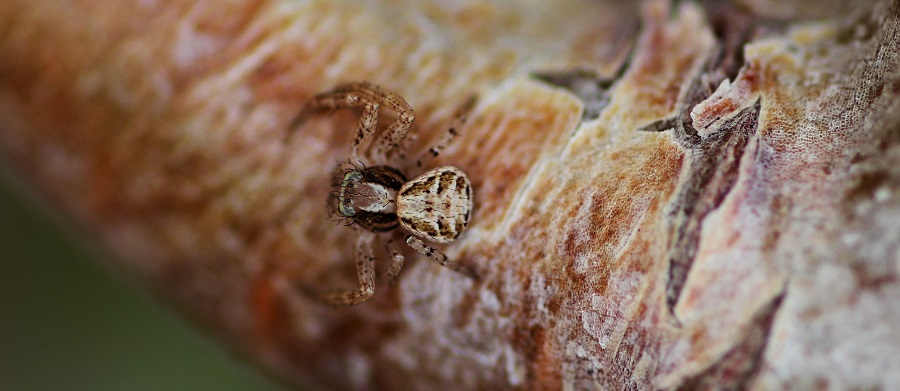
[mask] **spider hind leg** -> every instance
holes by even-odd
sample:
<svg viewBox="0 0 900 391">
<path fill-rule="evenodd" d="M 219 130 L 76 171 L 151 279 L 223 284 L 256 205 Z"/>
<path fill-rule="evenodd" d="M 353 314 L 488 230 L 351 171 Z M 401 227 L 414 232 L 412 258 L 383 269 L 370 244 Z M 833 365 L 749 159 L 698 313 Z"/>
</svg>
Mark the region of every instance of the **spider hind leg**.
<svg viewBox="0 0 900 391">
<path fill-rule="evenodd" d="M 442 252 L 430 246 L 420 239 L 410 234 L 406 239 L 406 243 L 415 250 L 437 264 L 474 279 L 477 279 L 477 275 L 469 268 L 455 260 L 449 258 Z"/>
<path fill-rule="evenodd" d="M 376 259 L 373 253 L 371 245 L 375 235 L 370 233 L 365 233 L 361 232 L 356 244 L 356 262 L 359 285 L 358 289 L 354 290 L 336 290 L 327 292 L 312 294 L 313 299 L 327 305 L 334 306 L 350 306 L 359 304 L 364 302 L 371 298 L 374 293 L 375 281 L 375 270 L 374 266 Z"/>
</svg>

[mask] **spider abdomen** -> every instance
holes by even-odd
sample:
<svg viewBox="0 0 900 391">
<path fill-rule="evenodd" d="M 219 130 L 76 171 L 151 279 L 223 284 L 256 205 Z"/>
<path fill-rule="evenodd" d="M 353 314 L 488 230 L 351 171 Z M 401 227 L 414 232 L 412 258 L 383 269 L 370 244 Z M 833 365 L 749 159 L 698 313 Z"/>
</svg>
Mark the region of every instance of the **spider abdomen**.
<svg viewBox="0 0 900 391">
<path fill-rule="evenodd" d="M 396 212 L 401 224 L 404 228 L 417 235 L 435 242 L 446 243 L 455 240 L 467 226 L 473 205 L 471 186 L 469 180 L 463 171 L 455 167 L 449 166 L 435 168 L 425 173 L 404 184 L 399 190 L 396 201 Z"/>
</svg>

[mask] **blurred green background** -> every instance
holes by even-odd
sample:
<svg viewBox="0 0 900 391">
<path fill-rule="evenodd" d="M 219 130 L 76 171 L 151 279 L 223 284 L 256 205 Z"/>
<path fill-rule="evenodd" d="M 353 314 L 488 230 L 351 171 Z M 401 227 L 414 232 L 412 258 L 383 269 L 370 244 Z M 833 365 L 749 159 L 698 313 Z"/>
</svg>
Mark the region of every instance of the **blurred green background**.
<svg viewBox="0 0 900 391">
<path fill-rule="evenodd" d="M 0 167 L 0 390 L 286 390 L 282 386 L 266 378 L 230 355 L 206 337 L 192 330 L 172 313 L 163 308 L 133 281 L 117 275 L 101 256 L 102 251 L 90 251 L 90 244 L 79 241 L 78 235 L 63 228 L 43 206 L 30 200 L 34 196 L 13 179 L 4 167 Z"/>
</svg>

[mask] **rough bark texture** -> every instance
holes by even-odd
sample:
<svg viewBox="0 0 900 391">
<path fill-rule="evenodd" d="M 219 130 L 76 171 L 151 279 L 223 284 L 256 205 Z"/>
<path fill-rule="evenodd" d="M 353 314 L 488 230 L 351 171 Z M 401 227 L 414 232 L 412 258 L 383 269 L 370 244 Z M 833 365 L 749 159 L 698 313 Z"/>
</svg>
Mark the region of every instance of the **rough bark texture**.
<svg viewBox="0 0 900 391">
<path fill-rule="evenodd" d="M 900 145 L 900 6 L 893 0 L 858 6 L 849 1 L 739 1 L 729 4 L 577 1 L 533 2 L 173 0 L 94 1 L 8 0 L 0 1 L 0 150 L 3 158 L 163 296 L 229 344 L 284 377 L 303 385 L 341 389 L 819 389 L 900 389 Z M 324 206 L 333 162 L 345 158 L 355 118 L 349 111 L 315 118 L 286 140 L 287 127 L 299 106 L 312 95 L 347 81 L 369 81 L 401 93 L 416 109 L 417 148 L 426 148 L 441 135 L 458 106 L 474 93 L 479 100 L 461 135 L 434 164 L 454 164 L 467 172 L 475 187 L 476 207 L 470 230 L 443 250 L 479 272 L 478 281 L 460 276 L 412 255 L 395 286 L 377 286 L 373 300 L 355 308 L 335 309 L 313 304 L 295 285 L 353 286 L 353 230 L 330 223 Z M 409 176 L 426 171 L 409 164 L 400 168 Z"/>
</svg>

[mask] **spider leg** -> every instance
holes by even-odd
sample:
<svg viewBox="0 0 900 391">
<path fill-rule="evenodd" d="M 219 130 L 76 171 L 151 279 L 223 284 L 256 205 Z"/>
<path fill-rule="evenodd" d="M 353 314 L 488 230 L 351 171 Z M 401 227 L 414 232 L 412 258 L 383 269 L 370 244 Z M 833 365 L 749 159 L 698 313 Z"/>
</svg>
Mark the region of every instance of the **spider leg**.
<svg viewBox="0 0 900 391">
<path fill-rule="evenodd" d="M 341 85 L 329 91 L 317 95 L 307 102 L 292 122 L 289 128 L 289 134 L 304 123 L 310 115 L 323 111 L 328 111 L 351 107 L 363 107 L 363 112 L 357 128 L 357 134 L 351 149 L 351 156 L 354 160 L 360 157 L 359 151 L 366 151 L 373 141 L 375 130 L 378 120 L 378 110 L 382 105 L 394 111 L 398 114 L 397 118 L 376 142 L 374 154 L 375 161 L 385 161 L 388 154 L 392 151 L 403 149 L 401 143 L 406 136 L 415 117 L 412 109 L 403 97 L 395 93 L 385 90 L 378 86 L 367 82 L 360 82 Z M 396 158 L 403 153 L 394 153 L 392 157 Z"/>
<path fill-rule="evenodd" d="M 335 291 L 316 294 L 312 298 L 322 303 L 333 306 L 350 306 L 362 303 L 369 299 L 374 294 L 375 276 L 375 271 L 374 264 L 376 259 L 373 254 L 371 244 L 375 236 L 374 234 L 361 232 L 356 244 L 356 261 L 359 286 L 358 290 L 344 291 Z"/>
<path fill-rule="evenodd" d="M 447 131 L 438 143 L 419 155 L 416 161 L 418 167 L 422 167 L 424 162 L 425 163 L 435 158 L 459 135 L 459 130 L 465 123 L 477 100 L 474 95 L 466 100 L 456 111 L 453 119 Z"/>
<path fill-rule="evenodd" d="M 389 269 L 387 273 L 387 283 L 392 284 L 395 280 L 400 271 L 404 264 L 405 258 L 400 251 L 399 248 L 392 238 L 387 243 L 387 248 L 391 255 L 391 263 Z"/>
<path fill-rule="evenodd" d="M 358 123 L 356 134 L 350 151 L 352 159 L 358 159 L 360 149 L 365 150 L 371 143 L 378 120 L 378 112 L 380 105 L 371 95 L 363 91 L 349 90 L 340 92 L 330 91 L 317 95 L 307 102 L 292 122 L 289 128 L 289 135 L 306 121 L 309 116 L 315 113 L 353 107 L 362 107 L 363 111 Z"/>
<path fill-rule="evenodd" d="M 406 243 L 416 251 L 424 255 L 437 264 L 448 268 L 454 271 L 474 279 L 477 279 L 476 274 L 470 269 L 458 262 L 450 259 L 440 251 L 428 245 L 423 241 L 415 236 L 409 235 L 406 239 Z"/>
<path fill-rule="evenodd" d="M 357 133 L 350 151 L 350 155 L 352 159 L 360 159 L 359 149 L 364 150 L 370 145 L 375 133 L 375 128 L 377 124 L 379 104 L 375 103 L 368 103 L 364 106 L 362 115 L 357 126 Z"/>
<path fill-rule="evenodd" d="M 375 142 L 374 149 L 374 158 L 378 161 L 383 161 L 393 165 L 398 161 L 406 157 L 403 152 L 405 146 L 403 141 L 407 136 L 415 117 L 413 110 L 405 100 L 398 94 L 380 89 L 376 87 L 372 92 L 377 95 L 377 100 L 397 113 L 397 118 L 381 135 Z M 388 160 L 389 153 L 391 159 Z"/>
</svg>

